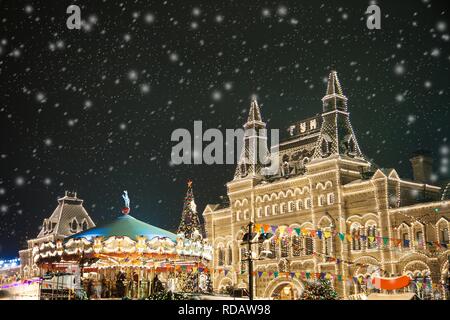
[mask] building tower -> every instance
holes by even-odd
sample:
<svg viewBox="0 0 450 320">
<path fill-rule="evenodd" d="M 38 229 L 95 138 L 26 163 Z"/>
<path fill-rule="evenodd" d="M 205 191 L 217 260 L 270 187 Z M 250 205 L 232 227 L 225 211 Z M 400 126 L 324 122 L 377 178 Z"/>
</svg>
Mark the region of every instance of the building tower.
<svg viewBox="0 0 450 320">
<path fill-rule="evenodd" d="M 204 229 L 200 221 L 197 211 L 197 207 L 195 203 L 192 184 L 190 179 L 187 184 L 188 187 L 184 201 L 182 216 L 180 224 L 177 231 L 178 234 L 182 233 L 187 238 L 191 238 L 193 234 L 197 231 L 203 237 L 205 236 Z"/>
<path fill-rule="evenodd" d="M 27 240 L 28 248 L 24 250 L 19 251 L 19 255 L 21 260 L 21 273 L 26 277 L 40 274 L 39 271 L 34 263 L 32 251 L 35 247 L 47 242 L 61 240 L 76 233 L 95 227 L 95 224 L 90 217 L 83 205 L 83 200 L 77 197 L 77 193 L 65 191 L 65 196 L 58 199 L 58 205 L 49 218 L 43 219 L 42 227 L 36 238 Z"/>
<path fill-rule="evenodd" d="M 337 72 L 333 70 L 329 75 L 326 94 L 322 99 L 323 104 L 322 123 L 319 139 L 318 139 L 312 159 L 320 159 L 332 157 L 347 157 L 361 160 L 365 160 L 364 156 L 361 151 L 349 119 L 349 113 L 347 107 L 347 98 L 343 93 L 341 86 L 338 79 Z"/>
<path fill-rule="evenodd" d="M 267 138 L 266 125 L 262 120 L 260 109 L 257 102 L 256 97 L 252 97 L 249 114 L 247 121 L 244 125 L 244 134 L 243 145 L 239 161 L 235 171 L 234 180 L 250 177 L 259 177 L 262 173 L 262 169 L 268 164 L 269 158 L 269 153 L 267 145 Z"/>
</svg>

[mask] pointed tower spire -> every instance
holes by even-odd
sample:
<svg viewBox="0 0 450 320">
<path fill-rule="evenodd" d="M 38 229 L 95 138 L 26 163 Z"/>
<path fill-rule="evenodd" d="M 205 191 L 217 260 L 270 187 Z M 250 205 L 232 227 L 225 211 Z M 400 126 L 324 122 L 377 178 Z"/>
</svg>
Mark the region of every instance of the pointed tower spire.
<svg viewBox="0 0 450 320">
<path fill-rule="evenodd" d="M 259 123 L 265 126 L 265 125 L 262 120 L 260 109 L 255 95 L 253 95 L 251 101 L 249 114 L 246 125 L 249 125 Z"/>
<path fill-rule="evenodd" d="M 247 121 L 244 125 L 244 130 L 245 128 L 243 145 L 240 158 L 237 167 L 236 167 L 234 179 L 239 179 L 247 177 L 255 177 L 260 175 L 262 169 L 269 158 L 269 153 L 267 145 L 267 141 L 266 124 L 263 122 L 259 106 L 255 96 L 253 96 L 250 104 L 249 115 Z"/>
<path fill-rule="evenodd" d="M 192 180 L 187 181 L 187 187 L 188 187 L 184 201 L 183 210 L 180 224 L 177 232 L 178 234 L 182 233 L 187 238 L 191 238 L 196 231 L 204 238 L 205 234 L 197 212 L 197 207 L 195 203 L 192 184 Z"/>
<path fill-rule="evenodd" d="M 349 115 L 347 111 L 347 97 L 344 96 L 336 71 L 332 70 L 329 75 L 326 94 L 322 99 L 323 105 L 322 124 L 320 134 L 314 150 L 313 159 L 327 158 L 333 155 L 338 156 L 342 156 L 364 160 L 365 159 L 360 149 L 354 132 L 350 122 Z"/>
<path fill-rule="evenodd" d="M 327 112 L 329 111 L 336 110 L 347 111 L 347 97 L 343 93 L 336 71 L 332 70 L 329 75 L 328 79 L 327 90 L 325 95 L 322 99 L 323 105 L 323 112 Z"/>
</svg>

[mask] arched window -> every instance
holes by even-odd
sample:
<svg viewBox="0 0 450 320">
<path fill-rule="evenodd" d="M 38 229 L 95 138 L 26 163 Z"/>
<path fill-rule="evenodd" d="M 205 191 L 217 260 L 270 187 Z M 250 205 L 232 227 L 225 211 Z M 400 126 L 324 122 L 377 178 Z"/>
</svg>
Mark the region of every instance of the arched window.
<svg viewBox="0 0 450 320">
<path fill-rule="evenodd" d="M 307 198 L 305 201 L 305 209 L 307 209 L 311 208 L 311 198 Z"/>
<path fill-rule="evenodd" d="M 224 256 L 225 254 L 224 249 L 223 247 L 219 247 L 218 250 L 218 266 L 223 266 L 224 264 Z"/>
<path fill-rule="evenodd" d="M 286 203 L 282 203 L 281 206 L 281 213 L 284 214 L 282 213 L 287 213 L 288 209 L 287 211 L 287 205 Z"/>
<path fill-rule="evenodd" d="M 320 206 L 324 206 L 325 204 L 325 197 L 324 195 L 320 195 L 318 198 L 318 205 Z"/>
<path fill-rule="evenodd" d="M 241 247 L 240 252 L 240 268 L 241 272 L 247 270 L 248 261 L 245 259 L 249 258 L 247 256 L 247 248 L 243 247 Z"/>
<path fill-rule="evenodd" d="M 410 238 L 408 230 L 404 230 L 402 233 L 402 247 L 406 249 L 409 248 L 410 248 Z"/>
<path fill-rule="evenodd" d="M 301 243 L 302 243 L 301 239 L 298 235 L 294 233 L 292 237 L 292 255 L 295 256 L 300 256 L 301 254 L 302 248 Z"/>
<path fill-rule="evenodd" d="M 288 257 L 289 253 L 289 239 L 287 235 L 283 235 L 281 238 L 280 242 L 281 256 L 282 257 Z"/>
<path fill-rule="evenodd" d="M 302 210 L 303 208 L 303 204 L 302 200 L 298 200 L 297 203 L 297 210 Z"/>
<path fill-rule="evenodd" d="M 257 209 L 257 215 L 258 217 L 262 217 L 262 213 L 263 209 L 260 207 L 258 208 Z"/>
<path fill-rule="evenodd" d="M 332 254 L 332 241 L 331 230 L 328 228 L 324 230 L 323 234 L 323 238 L 324 254 L 328 256 Z"/>
<path fill-rule="evenodd" d="M 376 225 L 371 224 L 373 225 L 367 225 L 367 248 L 370 249 L 374 249 L 377 247 L 376 234 Z"/>
<path fill-rule="evenodd" d="M 267 216 L 271 215 L 271 206 L 267 205 L 265 208 L 265 215 Z"/>
<path fill-rule="evenodd" d="M 273 207 L 273 215 L 275 215 L 279 214 L 279 206 L 276 204 L 274 204 Z"/>
<path fill-rule="evenodd" d="M 86 220 L 84 219 L 82 223 L 82 229 L 83 231 L 88 229 L 88 225 Z"/>
<path fill-rule="evenodd" d="M 334 204 L 335 198 L 334 193 L 328 193 L 327 197 L 327 201 L 328 205 L 330 205 Z"/>
<path fill-rule="evenodd" d="M 289 212 L 294 212 L 296 210 L 296 206 L 295 202 L 291 201 L 289 203 Z"/>
<path fill-rule="evenodd" d="M 352 250 L 358 251 L 361 250 L 361 242 L 360 225 L 358 224 L 354 224 L 356 225 L 352 225 L 351 229 L 352 241 Z"/>
<path fill-rule="evenodd" d="M 308 255 L 312 255 L 314 251 L 314 243 L 312 238 L 308 236 L 308 237 L 305 238 L 305 254 Z"/>
<path fill-rule="evenodd" d="M 423 232 L 421 231 L 416 231 L 416 237 L 415 241 L 416 239 L 417 248 L 422 249 L 423 249 L 424 245 L 424 241 Z"/>
<path fill-rule="evenodd" d="M 232 246 L 230 243 L 228 246 L 227 261 L 227 265 L 232 265 L 233 257 L 233 253 Z"/>
<path fill-rule="evenodd" d="M 277 256 L 277 251 L 275 237 L 273 236 L 270 240 L 269 244 L 269 248 L 270 254 L 268 256 L 269 259 L 275 259 Z"/>
<path fill-rule="evenodd" d="M 78 230 L 78 223 L 75 217 L 69 225 L 70 229 L 70 230 L 72 233 L 76 233 Z"/>
<path fill-rule="evenodd" d="M 447 227 L 445 227 L 440 230 L 440 239 L 441 243 L 448 244 L 449 242 L 449 231 Z"/>
</svg>

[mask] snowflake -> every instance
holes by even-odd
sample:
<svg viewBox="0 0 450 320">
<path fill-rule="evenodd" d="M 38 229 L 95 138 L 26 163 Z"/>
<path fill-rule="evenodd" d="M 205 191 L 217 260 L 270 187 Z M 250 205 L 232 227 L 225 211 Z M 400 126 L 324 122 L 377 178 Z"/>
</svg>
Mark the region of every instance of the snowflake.
<svg viewBox="0 0 450 320">
<path fill-rule="evenodd" d="M 52 139 L 48 138 L 47 137 L 44 141 L 44 144 L 47 146 L 51 146 L 53 143 Z"/>
<path fill-rule="evenodd" d="M 224 85 L 225 90 L 229 91 L 230 90 L 233 88 L 233 83 L 231 82 L 226 82 Z"/>
<path fill-rule="evenodd" d="M 149 92 L 150 90 L 150 85 L 148 84 L 141 84 L 140 86 L 140 90 L 142 94 L 145 94 Z"/>
<path fill-rule="evenodd" d="M 69 119 L 67 122 L 68 126 L 71 127 L 75 126 L 77 124 L 78 120 L 79 119 Z"/>
<path fill-rule="evenodd" d="M 25 178 L 21 176 L 17 177 L 16 177 L 15 181 L 15 185 L 19 187 L 24 185 L 25 183 Z"/>
<path fill-rule="evenodd" d="M 15 49 L 10 53 L 10 57 L 11 55 L 12 57 L 17 58 L 21 56 L 21 52 L 20 49 Z"/>
<path fill-rule="evenodd" d="M 224 18 L 224 16 L 222 15 L 218 15 L 215 17 L 215 21 L 218 23 L 219 23 L 223 22 Z"/>
<path fill-rule="evenodd" d="M 196 7 L 194 7 L 192 11 L 192 15 L 195 16 L 200 16 L 201 12 L 200 8 Z"/>
<path fill-rule="evenodd" d="M 400 75 L 404 74 L 405 70 L 405 68 L 403 64 L 399 63 L 395 65 L 394 70 L 395 74 Z"/>
<path fill-rule="evenodd" d="M 405 98 L 403 94 L 399 93 L 401 94 L 397 94 L 395 98 L 397 102 L 403 102 Z"/>
<path fill-rule="evenodd" d="M 408 115 L 407 120 L 408 125 L 409 125 L 413 124 L 416 120 L 416 116 L 414 115 Z"/>
<path fill-rule="evenodd" d="M 147 13 L 144 18 L 144 21 L 148 24 L 150 24 L 154 22 L 155 20 L 155 16 L 151 13 Z"/>
<path fill-rule="evenodd" d="M 439 57 L 440 55 L 440 49 L 437 48 L 433 48 L 430 54 L 432 57 Z"/>
<path fill-rule="evenodd" d="M 278 7 L 277 10 L 278 15 L 283 16 L 285 16 L 286 15 L 288 10 L 286 6 L 281 5 L 281 6 Z"/>
<path fill-rule="evenodd" d="M 133 70 L 130 70 L 128 73 L 128 79 L 132 81 L 136 81 L 138 77 L 138 75 L 137 71 Z"/>
<path fill-rule="evenodd" d="M 199 25 L 198 23 L 194 21 L 194 23 L 193 21 L 190 25 L 191 29 L 195 30 L 198 29 Z"/>
<path fill-rule="evenodd" d="M 27 14 L 31 14 L 34 10 L 34 8 L 30 5 L 26 5 L 24 9 L 24 10 Z"/>
<path fill-rule="evenodd" d="M 448 155 L 450 151 L 450 148 L 446 145 L 442 145 L 439 149 L 440 154 L 444 156 Z"/>
<path fill-rule="evenodd" d="M 439 32 L 443 32 L 447 29 L 447 25 L 446 22 L 442 21 L 439 21 L 438 23 L 437 21 L 436 28 Z"/>
<path fill-rule="evenodd" d="M 172 62 L 175 62 L 179 60 L 179 55 L 176 53 L 170 53 L 169 58 Z"/>
<path fill-rule="evenodd" d="M 86 109 L 84 110 L 91 108 L 93 104 L 91 100 L 86 100 L 84 101 L 84 105 L 83 109 Z"/>
<path fill-rule="evenodd" d="M 37 102 L 42 103 L 46 102 L 46 97 L 44 93 L 42 92 L 38 92 L 35 97 Z"/>
<path fill-rule="evenodd" d="M 222 93 L 218 90 L 214 90 L 216 91 L 213 91 L 212 95 L 212 99 L 215 101 L 220 101 L 222 98 Z"/>
</svg>

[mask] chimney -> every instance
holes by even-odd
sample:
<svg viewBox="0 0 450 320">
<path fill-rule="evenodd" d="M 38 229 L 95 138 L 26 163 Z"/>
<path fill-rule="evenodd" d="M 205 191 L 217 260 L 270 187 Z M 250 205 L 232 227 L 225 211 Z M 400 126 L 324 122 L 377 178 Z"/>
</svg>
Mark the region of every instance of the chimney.
<svg viewBox="0 0 450 320">
<path fill-rule="evenodd" d="M 433 160 L 431 156 L 431 152 L 426 150 L 419 150 L 414 152 L 410 160 L 412 165 L 413 173 L 414 180 L 421 183 L 429 183 L 432 172 L 432 166 Z"/>
</svg>

